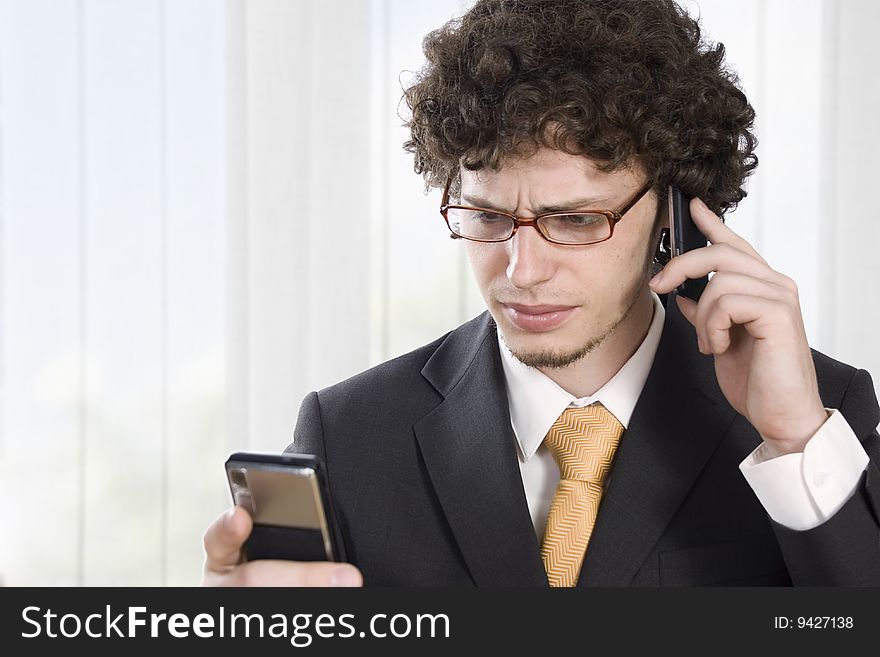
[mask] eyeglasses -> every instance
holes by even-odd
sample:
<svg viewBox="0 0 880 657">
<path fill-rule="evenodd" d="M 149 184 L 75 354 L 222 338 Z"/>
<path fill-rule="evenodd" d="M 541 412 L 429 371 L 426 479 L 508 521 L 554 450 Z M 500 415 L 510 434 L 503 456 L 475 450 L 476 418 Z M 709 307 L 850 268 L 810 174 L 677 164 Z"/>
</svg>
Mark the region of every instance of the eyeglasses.
<svg viewBox="0 0 880 657">
<path fill-rule="evenodd" d="M 542 237 L 552 243 L 566 245 L 587 245 L 606 241 L 612 237 L 615 225 L 630 211 L 653 186 L 647 182 L 623 208 L 618 211 L 605 209 L 589 209 L 574 211 L 555 212 L 537 215 L 533 218 L 524 218 L 500 210 L 449 204 L 449 189 L 454 177 L 450 177 L 445 186 L 441 203 L 440 211 L 454 239 L 460 238 L 480 242 L 502 242 L 512 238 L 521 226 L 534 226 Z"/>
</svg>

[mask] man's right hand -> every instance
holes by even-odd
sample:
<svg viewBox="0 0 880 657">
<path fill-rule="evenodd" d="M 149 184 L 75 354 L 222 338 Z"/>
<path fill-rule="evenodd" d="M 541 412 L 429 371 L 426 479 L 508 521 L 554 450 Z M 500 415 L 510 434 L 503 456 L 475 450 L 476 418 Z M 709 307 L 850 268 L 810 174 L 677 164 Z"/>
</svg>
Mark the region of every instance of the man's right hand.
<svg viewBox="0 0 880 657">
<path fill-rule="evenodd" d="M 211 523 L 204 535 L 204 547 L 206 555 L 202 582 L 202 586 L 282 586 L 305 587 L 313 586 L 344 587 L 362 586 L 363 579 L 359 570 L 354 565 L 329 562 L 301 562 L 278 560 L 265 560 L 245 561 L 241 548 L 252 530 L 252 521 L 248 512 L 241 507 L 235 506 Z"/>
</svg>

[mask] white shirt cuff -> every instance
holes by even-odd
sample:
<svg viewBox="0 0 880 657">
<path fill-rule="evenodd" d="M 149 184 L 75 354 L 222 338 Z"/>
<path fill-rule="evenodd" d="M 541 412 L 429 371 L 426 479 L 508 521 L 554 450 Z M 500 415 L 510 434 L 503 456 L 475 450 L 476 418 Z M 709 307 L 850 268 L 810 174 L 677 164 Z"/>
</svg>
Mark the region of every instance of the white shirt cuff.
<svg viewBox="0 0 880 657">
<path fill-rule="evenodd" d="M 820 525 L 836 513 L 852 496 L 869 461 L 868 455 L 841 413 L 833 409 L 825 409 L 831 415 L 806 445 L 803 452 L 768 458 L 762 442 L 738 467 L 769 515 L 776 522 L 794 530 L 808 530 Z"/>
</svg>

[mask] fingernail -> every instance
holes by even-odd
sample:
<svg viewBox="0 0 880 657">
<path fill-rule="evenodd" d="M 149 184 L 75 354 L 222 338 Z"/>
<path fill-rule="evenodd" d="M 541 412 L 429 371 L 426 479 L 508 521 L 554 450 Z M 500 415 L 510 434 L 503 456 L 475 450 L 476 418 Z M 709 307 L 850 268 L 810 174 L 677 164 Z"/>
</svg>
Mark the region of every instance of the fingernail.
<svg viewBox="0 0 880 657">
<path fill-rule="evenodd" d="M 235 511 L 235 507 L 231 507 L 224 515 L 223 520 L 223 525 L 225 530 L 231 530 L 231 524 Z"/>
<path fill-rule="evenodd" d="M 336 587 L 356 587 L 360 585 L 360 579 L 356 570 L 351 567 L 338 567 L 332 571 L 328 582 L 329 586 Z"/>
<path fill-rule="evenodd" d="M 651 287 L 655 287 L 659 284 L 663 277 L 663 276 L 662 272 L 661 272 L 657 274 L 648 282 Z"/>
</svg>

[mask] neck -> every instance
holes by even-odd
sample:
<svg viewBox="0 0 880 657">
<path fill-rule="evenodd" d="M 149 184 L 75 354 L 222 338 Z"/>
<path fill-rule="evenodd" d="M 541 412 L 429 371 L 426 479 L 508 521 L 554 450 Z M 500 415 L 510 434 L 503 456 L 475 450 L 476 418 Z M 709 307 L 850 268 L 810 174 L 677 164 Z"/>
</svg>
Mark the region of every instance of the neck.
<svg viewBox="0 0 880 657">
<path fill-rule="evenodd" d="M 638 349 L 647 335 L 653 319 L 654 307 L 650 289 L 646 286 L 616 330 L 591 352 L 576 362 L 563 368 L 541 368 L 541 371 L 563 389 L 578 398 L 592 395 L 608 382 L 616 374 Z"/>
</svg>

